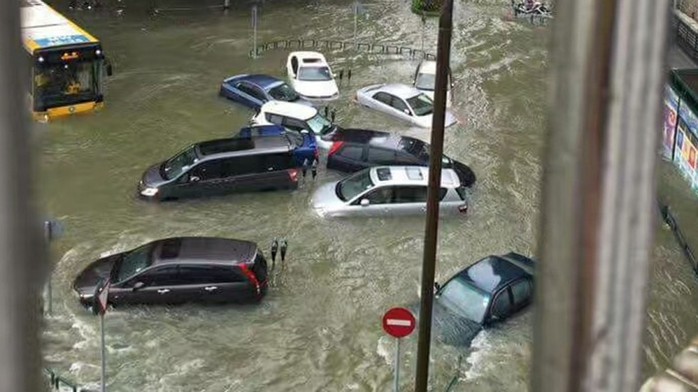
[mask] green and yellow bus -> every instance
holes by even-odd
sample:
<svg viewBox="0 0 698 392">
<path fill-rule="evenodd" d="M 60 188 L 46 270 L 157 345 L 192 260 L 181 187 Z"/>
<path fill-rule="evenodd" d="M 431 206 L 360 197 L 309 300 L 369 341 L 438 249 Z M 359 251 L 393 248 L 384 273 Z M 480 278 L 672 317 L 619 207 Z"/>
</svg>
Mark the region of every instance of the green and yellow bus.
<svg viewBox="0 0 698 392">
<path fill-rule="evenodd" d="M 22 0 L 21 16 L 22 20 L 22 35 L 24 47 L 29 55 L 32 66 L 30 95 L 31 107 L 35 120 L 46 121 L 73 114 L 88 113 L 103 106 L 103 82 L 104 74 L 111 75 L 111 68 L 106 59 L 100 41 L 40 0 Z"/>
</svg>

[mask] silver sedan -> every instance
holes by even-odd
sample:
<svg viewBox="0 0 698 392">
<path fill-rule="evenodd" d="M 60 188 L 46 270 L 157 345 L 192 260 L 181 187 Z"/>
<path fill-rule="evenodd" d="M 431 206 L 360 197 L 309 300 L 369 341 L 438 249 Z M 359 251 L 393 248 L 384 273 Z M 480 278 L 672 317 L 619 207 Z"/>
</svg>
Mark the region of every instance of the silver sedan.
<svg viewBox="0 0 698 392">
<path fill-rule="evenodd" d="M 428 128 L 432 127 L 433 102 L 431 98 L 421 91 L 411 86 L 403 84 L 379 84 L 365 87 L 357 90 L 355 98 L 360 105 L 379 111 L 408 122 L 419 127 Z M 446 128 L 458 122 L 453 113 L 448 110 L 446 110 L 445 124 Z"/>
<path fill-rule="evenodd" d="M 385 216 L 423 214 L 426 210 L 428 175 L 428 167 L 402 166 L 380 166 L 362 170 L 340 181 L 321 186 L 313 196 L 312 205 L 316 213 L 322 217 L 375 216 Z M 442 215 L 462 214 L 467 211 L 466 190 L 461 185 L 458 175 L 451 169 L 444 169 L 442 173 L 440 197 L 440 211 Z"/>
</svg>

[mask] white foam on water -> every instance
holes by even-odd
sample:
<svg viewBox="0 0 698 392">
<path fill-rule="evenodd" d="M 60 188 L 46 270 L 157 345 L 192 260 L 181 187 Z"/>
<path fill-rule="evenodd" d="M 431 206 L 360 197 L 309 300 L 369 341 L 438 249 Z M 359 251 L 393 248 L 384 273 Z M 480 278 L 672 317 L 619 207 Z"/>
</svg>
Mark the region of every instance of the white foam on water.
<svg viewBox="0 0 698 392">
<path fill-rule="evenodd" d="M 384 359 L 387 365 L 392 365 L 392 356 L 390 346 L 389 338 L 383 336 L 378 339 L 376 352 L 380 357 Z"/>
<path fill-rule="evenodd" d="M 465 379 L 471 380 L 482 376 L 484 372 L 484 368 L 483 364 L 487 361 L 487 352 L 492 349 L 492 345 L 489 339 L 490 333 L 486 330 L 480 332 L 473 340 L 471 344 L 471 352 L 465 360 L 469 365 L 469 369 L 465 372 Z"/>
</svg>

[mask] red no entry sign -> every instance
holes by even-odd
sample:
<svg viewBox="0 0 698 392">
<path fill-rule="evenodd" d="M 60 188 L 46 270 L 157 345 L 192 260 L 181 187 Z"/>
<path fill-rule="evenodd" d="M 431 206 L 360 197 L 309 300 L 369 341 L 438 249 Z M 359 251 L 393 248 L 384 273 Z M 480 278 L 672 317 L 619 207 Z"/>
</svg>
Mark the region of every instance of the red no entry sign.
<svg viewBox="0 0 698 392">
<path fill-rule="evenodd" d="M 412 313 L 407 309 L 397 307 L 399 308 L 393 308 L 387 311 L 383 317 L 383 330 L 390 335 L 396 338 L 402 338 L 411 334 L 414 330 L 416 326 L 416 320 Z"/>
</svg>

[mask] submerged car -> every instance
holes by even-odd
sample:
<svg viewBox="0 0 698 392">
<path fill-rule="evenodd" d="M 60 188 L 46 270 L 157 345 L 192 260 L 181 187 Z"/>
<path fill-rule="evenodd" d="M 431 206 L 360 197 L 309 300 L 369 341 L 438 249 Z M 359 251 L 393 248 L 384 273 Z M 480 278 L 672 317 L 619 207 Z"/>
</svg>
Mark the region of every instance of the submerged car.
<svg viewBox="0 0 698 392">
<path fill-rule="evenodd" d="M 374 166 L 383 165 L 405 165 L 428 166 L 430 162 L 430 145 L 416 138 L 379 131 L 347 129 L 337 129 L 328 135 L 333 144 L 329 151 L 327 159 L 327 168 L 347 172 L 353 172 Z M 466 187 L 472 186 L 476 180 L 475 174 L 470 167 L 443 154 L 442 161 L 443 168 L 454 170 L 458 176 L 462 185 Z"/>
<path fill-rule="evenodd" d="M 193 144 L 170 159 L 152 166 L 144 172 L 137 189 L 140 196 L 148 200 L 159 201 L 185 198 L 220 195 L 237 192 L 262 191 L 284 189 L 294 189 L 298 187 L 299 173 L 294 155 L 295 144 L 285 136 L 269 136 L 267 137 L 218 139 Z"/>
<path fill-rule="evenodd" d="M 82 305 L 91 307 L 94 303 L 94 292 L 101 280 L 108 279 L 111 283 L 108 293 L 108 305 L 137 304 L 174 304 L 188 302 L 233 303 L 260 302 L 267 290 L 267 263 L 261 251 L 255 243 L 241 240 L 207 237 L 175 237 L 150 242 L 132 250 L 104 257 L 88 265 L 74 280 L 73 287 Z"/>
<path fill-rule="evenodd" d="M 244 105 L 253 109 L 258 109 L 265 103 L 273 100 L 308 104 L 296 92 L 293 88 L 288 85 L 282 80 L 272 76 L 257 74 L 242 74 L 225 79 L 221 86 L 219 94 L 224 97 Z"/>
<path fill-rule="evenodd" d="M 337 127 L 328 119 L 321 114 L 316 108 L 295 103 L 272 101 L 262 105 L 259 111 L 250 121 L 251 125 L 255 126 L 262 125 L 280 125 L 285 128 L 297 131 L 308 130 L 315 136 L 317 144 L 321 148 L 328 149 L 331 143 L 321 137 L 331 132 Z"/>
<path fill-rule="evenodd" d="M 423 92 L 411 86 L 400 84 L 378 84 L 365 87 L 356 92 L 355 100 L 361 105 L 384 113 L 402 120 L 419 127 L 428 128 L 432 127 L 433 103 L 432 99 Z M 455 116 L 447 110 L 445 116 L 445 128 L 457 123 Z"/>
<path fill-rule="evenodd" d="M 415 166 L 380 166 L 362 170 L 340 181 L 323 185 L 313 195 L 312 206 L 317 214 L 323 217 L 384 216 L 422 214 L 426 212 L 428 176 L 428 168 Z M 440 211 L 442 215 L 467 213 L 466 189 L 461 186 L 457 174 L 451 169 L 442 170 L 440 194 Z"/>
<path fill-rule="evenodd" d="M 535 262 L 522 254 L 511 252 L 500 256 L 492 255 L 482 259 L 457 273 L 442 285 L 435 283 L 434 312 L 433 320 L 440 339 L 447 343 L 457 345 L 469 345 L 478 332 L 499 322 L 504 321 L 530 304 L 533 297 Z"/>
<path fill-rule="evenodd" d="M 304 98 L 310 100 L 336 100 L 339 96 L 339 91 L 332 71 L 324 56 L 321 53 L 308 51 L 291 52 L 288 57 L 286 66 L 288 78 L 292 87 Z"/>
<path fill-rule="evenodd" d="M 413 84 L 414 87 L 423 92 L 433 100 L 434 96 L 436 73 L 436 61 L 430 60 L 423 60 L 418 66 L 415 72 Z M 449 68 L 448 77 L 446 99 L 447 107 L 452 106 L 452 95 L 451 91 L 453 87 L 452 75 Z"/>
<path fill-rule="evenodd" d="M 273 137 L 284 136 L 295 145 L 293 154 L 295 158 L 297 166 L 310 165 L 314 161 L 319 161 L 319 153 L 315 137 L 306 130 L 299 131 L 288 129 L 278 125 L 260 125 L 262 126 L 243 127 L 235 137 L 248 138 L 264 137 L 268 136 Z"/>
</svg>

